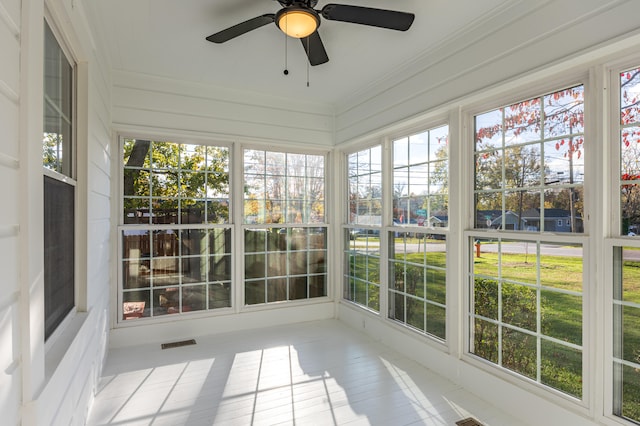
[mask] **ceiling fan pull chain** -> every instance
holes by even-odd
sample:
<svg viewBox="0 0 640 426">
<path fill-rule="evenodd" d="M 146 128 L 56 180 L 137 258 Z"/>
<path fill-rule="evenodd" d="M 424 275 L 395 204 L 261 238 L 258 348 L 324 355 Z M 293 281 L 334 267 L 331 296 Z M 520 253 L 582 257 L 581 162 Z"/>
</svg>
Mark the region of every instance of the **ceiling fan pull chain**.
<svg viewBox="0 0 640 426">
<path fill-rule="evenodd" d="M 309 86 L 309 69 L 310 65 L 308 60 L 306 61 L 307 75 L 307 80 L 306 84 L 308 88 Z M 309 57 L 311 53 L 310 48 L 310 39 L 308 36 L 306 40 L 307 44 L 307 50 L 309 53 Z"/>
<path fill-rule="evenodd" d="M 288 57 L 287 38 L 288 38 L 286 34 L 284 34 L 285 44 L 284 42 L 285 58 L 285 68 L 283 72 L 286 77 L 289 73 L 288 66 Z"/>
</svg>

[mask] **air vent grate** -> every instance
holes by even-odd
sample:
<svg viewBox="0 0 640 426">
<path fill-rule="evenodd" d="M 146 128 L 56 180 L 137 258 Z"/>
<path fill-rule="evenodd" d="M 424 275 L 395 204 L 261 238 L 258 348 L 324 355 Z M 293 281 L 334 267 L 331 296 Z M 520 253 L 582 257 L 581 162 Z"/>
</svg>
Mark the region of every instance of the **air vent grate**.
<svg viewBox="0 0 640 426">
<path fill-rule="evenodd" d="M 196 342 L 193 338 L 189 340 L 179 341 L 175 342 L 165 343 L 161 344 L 161 348 L 164 349 L 169 349 L 183 346 L 194 345 L 196 344 Z"/>
<path fill-rule="evenodd" d="M 483 426 L 483 424 L 479 422 L 479 421 L 475 419 L 470 417 L 462 420 L 457 421 L 456 424 L 458 426 Z"/>
</svg>

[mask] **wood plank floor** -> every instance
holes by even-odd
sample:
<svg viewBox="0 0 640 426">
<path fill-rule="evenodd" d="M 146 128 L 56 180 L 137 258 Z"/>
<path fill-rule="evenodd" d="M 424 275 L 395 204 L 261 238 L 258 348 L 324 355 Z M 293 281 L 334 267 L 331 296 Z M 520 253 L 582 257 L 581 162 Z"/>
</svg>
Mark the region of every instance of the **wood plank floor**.
<svg viewBox="0 0 640 426">
<path fill-rule="evenodd" d="M 524 424 L 500 411 L 496 407 L 390 349 L 333 320 L 196 338 L 196 345 L 161 350 L 160 344 L 135 346 L 110 350 L 95 400 L 90 412 L 88 425 L 329 425 L 455 425 L 458 420 L 473 417 L 488 426 L 518 426 Z"/>
</svg>

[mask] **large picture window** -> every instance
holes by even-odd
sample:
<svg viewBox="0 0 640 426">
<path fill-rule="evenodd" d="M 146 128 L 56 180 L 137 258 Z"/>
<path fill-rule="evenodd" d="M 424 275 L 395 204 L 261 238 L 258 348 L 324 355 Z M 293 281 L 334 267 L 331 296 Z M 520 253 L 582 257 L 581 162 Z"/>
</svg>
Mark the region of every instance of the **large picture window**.
<svg viewBox="0 0 640 426">
<path fill-rule="evenodd" d="M 165 141 L 154 141 L 138 139 L 122 139 L 122 216 L 120 229 L 121 249 L 121 318 L 125 320 L 231 307 L 232 253 L 232 231 L 229 222 L 229 149 L 225 147 L 185 144 Z"/>
<path fill-rule="evenodd" d="M 74 65 L 67 57 L 46 21 L 44 27 L 44 116 L 43 143 L 44 191 L 44 271 L 45 339 L 49 338 L 75 306 L 75 229 L 76 191 L 74 131 Z"/>
<path fill-rule="evenodd" d="M 579 399 L 583 397 L 583 241 L 579 236 L 584 230 L 583 190 L 584 172 L 584 90 L 582 86 L 575 86 L 475 116 L 475 228 L 484 232 L 474 232 L 469 244 L 472 249 L 469 254 L 472 271 L 470 278 L 470 349 L 472 353 L 504 368 Z M 552 233 L 557 237 L 546 241 L 541 235 Z"/>
<path fill-rule="evenodd" d="M 250 305 L 315 298 L 327 295 L 327 228 L 325 220 L 325 156 L 249 149 L 244 149 L 244 275 L 245 304 Z"/>
</svg>

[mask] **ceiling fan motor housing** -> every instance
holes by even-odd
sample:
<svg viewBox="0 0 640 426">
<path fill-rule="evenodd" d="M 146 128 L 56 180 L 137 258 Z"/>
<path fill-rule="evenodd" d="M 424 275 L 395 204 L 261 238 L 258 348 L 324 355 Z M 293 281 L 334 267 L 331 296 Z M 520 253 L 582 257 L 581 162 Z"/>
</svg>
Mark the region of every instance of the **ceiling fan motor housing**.
<svg viewBox="0 0 640 426">
<path fill-rule="evenodd" d="M 301 4 L 306 7 L 311 8 L 315 7 L 317 4 L 318 0 L 278 0 L 279 3 L 284 7 L 290 6 L 296 4 Z"/>
<path fill-rule="evenodd" d="M 278 11 L 275 16 L 275 22 L 279 29 L 289 36 L 296 38 L 305 38 L 316 31 L 320 24 L 320 15 L 312 8 L 307 6 L 303 3 L 295 2 L 293 5 L 286 6 Z"/>
</svg>

